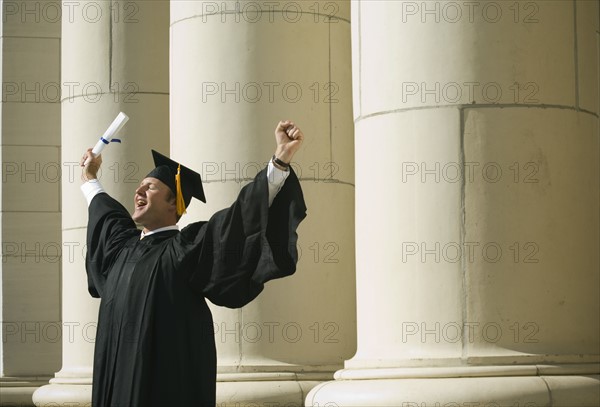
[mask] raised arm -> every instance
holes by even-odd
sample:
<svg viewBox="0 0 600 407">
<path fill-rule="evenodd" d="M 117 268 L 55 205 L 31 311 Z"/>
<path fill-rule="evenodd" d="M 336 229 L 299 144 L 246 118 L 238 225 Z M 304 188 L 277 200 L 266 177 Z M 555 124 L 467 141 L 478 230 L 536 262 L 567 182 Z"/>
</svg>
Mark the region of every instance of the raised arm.
<svg viewBox="0 0 600 407">
<path fill-rule="evenodd" d="M 202 228 L 202 253 L 190 279 L 192 286 L 215 304 L 235 308 L 243 306 L 254 299 L 262 290 L 266 281 L 291 275 L 295 272 L 298 255 L 296 247 L 297 239 L 296 229 L 306 215 L 306 208 L 300 184 L 289 164 L 303 141 L 303 134 L 293 122 L 283 121 L 278 123 L 275 132 L 277 146 L 273 163 L 279 175 L 284 174 L 286 179 L 279 185 L 276 197 L 271 194 L 271 184 L 268 180 L 268 169 L 260 172 L 252 183 L 245 186 L 232 206 L 216 213 L 206 225 L 192 225 L 181 232 L 183 238 L 193 235 Z"/>
<path fill-rule="evenodd" d="M 140 233 L 125 207 L 105 193 L 96 177 L 102 162 L 101 156 L 94 157 L 90 147 L 84 154 L 80 162 L 82 169 L 82 183 L 81 190 L 88 203 L 87 247 L 86 260 L 86 270 L 88 278 L 88 291 L 94 297 L 102 297 L 110 263 L 121 249 L 124 241 Z M 87 165 L 83 165 L 88 158 L 90 159 Z"/>
</svg>

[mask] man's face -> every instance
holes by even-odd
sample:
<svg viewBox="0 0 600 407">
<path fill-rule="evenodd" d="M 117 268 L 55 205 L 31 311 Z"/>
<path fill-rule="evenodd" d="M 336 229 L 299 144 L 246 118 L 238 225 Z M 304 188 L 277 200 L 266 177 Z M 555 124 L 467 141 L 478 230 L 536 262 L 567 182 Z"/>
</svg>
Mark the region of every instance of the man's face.
<svg viewBox="0 0 600 407">
<path fill-rule="evenodd" d="M 169 188 L 163 182 L 156 178 L 149 177 L 142 180 L 140 186 L 136 189 L 134 199 L 134 205 L 135 209 L 132 217 L 135 222 L 142 225 L 148 230 L 153 230 L 162 227 L 176 224 L 176 206 L 174 198 L 169 200 L 172 194 Z"/>
</svg>

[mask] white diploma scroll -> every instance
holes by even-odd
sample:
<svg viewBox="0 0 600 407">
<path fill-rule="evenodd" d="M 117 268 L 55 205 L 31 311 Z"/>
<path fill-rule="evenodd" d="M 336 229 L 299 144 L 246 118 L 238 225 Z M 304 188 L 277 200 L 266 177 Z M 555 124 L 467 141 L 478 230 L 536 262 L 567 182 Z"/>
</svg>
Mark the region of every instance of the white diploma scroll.
<svg viewBox="0 0 600 407">
<path fill-rule="evenodd" d="M 92 150 L 94 157 L 99 155 L 108 144 L 112 141 L 116 141 L 118 140 L 113 138 L 123 127 L 127 122 L 129 118 L 124 112 L 120 112 L 107 129 L 103 135 L 100 139 L 96 144 Z M 84 162 L 84 166 L 89 163 L 90 159 L 89 158 Z"/>
</svg>

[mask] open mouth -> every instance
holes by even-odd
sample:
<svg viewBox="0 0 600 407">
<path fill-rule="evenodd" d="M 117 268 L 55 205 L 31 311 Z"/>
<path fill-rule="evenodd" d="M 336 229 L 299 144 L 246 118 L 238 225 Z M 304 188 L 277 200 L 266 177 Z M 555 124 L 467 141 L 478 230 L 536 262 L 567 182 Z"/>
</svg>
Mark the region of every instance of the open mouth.
<svg viewBox="0 0 600 407">
<path fill-rule="evenodd" d="M 136 208 L 141 208 L 147 205 L 147 201 L 143 199 L 136 199 Z"/>
</svg>

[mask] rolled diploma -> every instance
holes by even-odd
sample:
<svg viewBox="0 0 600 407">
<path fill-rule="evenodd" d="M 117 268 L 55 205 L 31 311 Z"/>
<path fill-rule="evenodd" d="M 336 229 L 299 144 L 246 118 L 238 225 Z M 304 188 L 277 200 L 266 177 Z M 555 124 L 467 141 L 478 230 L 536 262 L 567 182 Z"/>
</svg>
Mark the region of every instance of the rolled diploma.
<svg viewBox="0 0 600 407">
<path fill-rule="evenodd" d="M 122 128 L 127 122 L 129 118 L 124 112 L 120 112 L 107 129 L 103 135 L 100 139 L 96 144 L 92 150 L 93 155 L 97 156 L 101 153 L 104 148 L 112 139 Z M 89 158 L 84 162 L 84 166 L 89 163 L 90 159 Z"/>
</svg>

